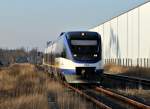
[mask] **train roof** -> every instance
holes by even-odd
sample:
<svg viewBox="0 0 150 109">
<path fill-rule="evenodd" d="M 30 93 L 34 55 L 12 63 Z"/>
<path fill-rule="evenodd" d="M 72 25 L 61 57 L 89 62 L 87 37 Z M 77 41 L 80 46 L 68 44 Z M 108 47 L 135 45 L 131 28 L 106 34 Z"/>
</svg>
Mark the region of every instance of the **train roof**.
<svg viewBox="0 0 150 109">
<path fill-rule="evenodd" d="M 97 32 L 87 31 L 70 31 L 68 32 L 64 32 L 67 34 L 71 35 L 84 33 L 87 34 L 97 34 Z"/>
<path fill-rule="evenodd" d="M 76 35 L 80 35 L 83 34 L 87 35 L 92 36 L 92 37 L 96 35 L 96 36 L 100 36 L 99 35 L 97 32 L 87 31 L 69 31 L 67 32 L 62 32 L 58 38 L 57 36 L 57 39 L 53 41 L 48 41 L 47 43 L 47 47 L 49 47 L 49 46 L 54 44 L 55 42 L 65 35 L 69 36 L 73 36 L 76 37 Z"/>
<path fill-rule="evenodd" d="M 81 35 L 82 34 L 89 35 L 93 36 L 91 35 L 98 35 L 98 33 L 97 32 L 87 31 L 70 31 L 68 32 L 63 32 L 59 35 L 61 36 L 65 35 L 64 34 L 69 36 L 76 35 Z"/>
</svg>

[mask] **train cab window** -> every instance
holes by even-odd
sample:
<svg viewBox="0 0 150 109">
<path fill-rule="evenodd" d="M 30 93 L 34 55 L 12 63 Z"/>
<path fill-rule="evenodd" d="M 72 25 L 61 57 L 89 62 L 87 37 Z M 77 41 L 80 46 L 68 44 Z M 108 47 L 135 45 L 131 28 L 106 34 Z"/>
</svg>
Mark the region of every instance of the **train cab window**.
<svg viewBox="0 0 150 109">
<path fill-rule="evenodd" d="M 86 46 L 97 46 L 97 40 L 71 40 L 71 45 L 75 45 Z"/>
<path fill-rule="evenodd" d="M 100 59 L 100 42 L 97 41 L 99 40 L 71 40 L 71 50 L 73 54 L 74 59 L 79 60 L 88 61 L 92 60 L 96 60 Z"/>
</svg>

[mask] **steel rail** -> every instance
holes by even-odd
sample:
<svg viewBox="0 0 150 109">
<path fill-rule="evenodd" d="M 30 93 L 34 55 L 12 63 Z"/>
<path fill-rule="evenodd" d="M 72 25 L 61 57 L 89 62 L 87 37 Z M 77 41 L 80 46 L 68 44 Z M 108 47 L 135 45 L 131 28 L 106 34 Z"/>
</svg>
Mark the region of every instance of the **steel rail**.
<svg viewBox="0 0 150 109">
<path fill-rule="evenodd" d="M 91 101 L 96 104 L 96 105 L 102 109 L 110 109 L 112 108 L 104 104 L 92 97 L 86 94 L 80 90 L 76 88 L 75 88 L 67 83 L 63 82 L 64 85 L 72 90 L 73 90 L 83 96 L 87 99 Z"/>
<path fill-rule="evenodd" d="M 123 102 L 124 102 L 133 106 L 137 108 L 144 109 L 150 109 L 150 106 L 143 104 L 134 100 L 128 98 L 124 96 L 118 94 L 110 91 L 106 89 L 99 87 L 92 86 L 95 87 L 94 89 L 99 92 L 103 93 L 109 96 L 117 99 L 122 101 Z"/>
<path fill-rule="evenodd" d="M 150 80 L 141 78 L 133 77 L 126 76 L 120 75 L 104 74 L 103 75 L 104 77 L 109 78 L 120 80 L 125 80 L 125 81 L 138 83 L 142 85 L 142 84 L 148 86 L 150 86 Z"/>
</svg>

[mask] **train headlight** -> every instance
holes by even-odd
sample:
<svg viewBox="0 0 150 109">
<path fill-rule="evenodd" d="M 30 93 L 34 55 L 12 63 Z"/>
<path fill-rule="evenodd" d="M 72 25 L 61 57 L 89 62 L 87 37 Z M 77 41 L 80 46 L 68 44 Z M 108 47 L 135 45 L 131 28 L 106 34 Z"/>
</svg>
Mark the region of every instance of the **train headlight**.
<svg viewBox="0 0 150 109">
<path fill-rule="evenodd" d="M 81 72 L 82 76 L 83 75 L 85 74 L 85 70 L 83 69 Z"/>
<path fill-rule="evenodd" d="M 94 54 L 94 57 L 97 57 L 97 54 Z"/>
<path fill-rule="evenodd" d="M 75 57 L 78 55 L 76 54 L 72 55 Z"/>
</svg>

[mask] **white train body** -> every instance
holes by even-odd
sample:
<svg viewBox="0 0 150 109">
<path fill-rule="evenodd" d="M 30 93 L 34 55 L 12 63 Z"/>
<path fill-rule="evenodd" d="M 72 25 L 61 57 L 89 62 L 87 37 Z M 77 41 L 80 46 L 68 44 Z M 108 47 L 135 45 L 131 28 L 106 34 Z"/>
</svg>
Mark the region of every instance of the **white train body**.
<svg viewBox="0 0 150 109">
<path fill-rule="evenodd" d="M 83 82 L 88 83 L 94 83 L 99 82 L 100 78 L 100 76 L 103 72 L 103 65 L 101 53 L 101 38 L 99 34 L 95 32 L 89 32 L 81 31 L 79 32 L 67 32 L 62 34 L 55 42 L 50 42 L 52 43 L 48 44 L 46 50 L 45 48 L 44 64 L 47 65 L 51 73 L 52 71 L 54 75 L 55 75 L 63 77 L 67 82 L 72 83 L 79 83 Z"/>
</svg>

